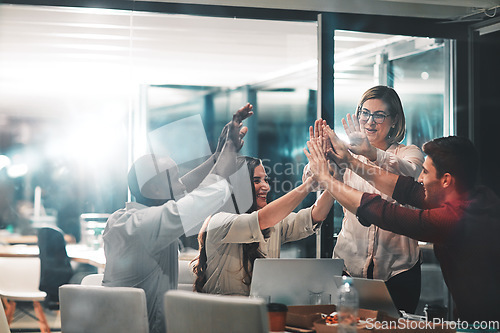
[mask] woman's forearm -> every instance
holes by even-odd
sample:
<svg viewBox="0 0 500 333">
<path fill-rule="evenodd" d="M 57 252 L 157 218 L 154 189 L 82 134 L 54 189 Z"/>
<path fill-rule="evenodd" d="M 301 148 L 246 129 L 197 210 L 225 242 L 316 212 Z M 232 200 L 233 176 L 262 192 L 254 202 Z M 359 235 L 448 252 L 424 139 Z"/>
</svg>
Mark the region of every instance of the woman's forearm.
<svg viewBox="0 0 500 333">
<path fill-rule="evenodd" d="M 282 220 L 291 213 L 310 192 L 306 184 L 302 184 L 290 192 L 279 198 L 270 203 L 263 208 L 258 211 L 258 216 L 260 228 L 262 230 L 271 227 L 275 225 Z"/>
<path fill-rule="evenodd" d="M 332 207 L 335 200 L 332 196 L 328 191 L 324 191 L 314 205 L 313 205 L 311 213 L 313 223 L 317 223 L 322 221 L 325 220 Z"/>
<path fill-rule="evenodd" d="M 363 192 L 358 191 L 347 185 L 337 180 L 331 177 L 327 180 L 323 182 L 326 187 L 326 189 L 332 197 L 336 200 L 345 208 L 351 212 L 355 214 L 360 205 Z"/>
</svg>

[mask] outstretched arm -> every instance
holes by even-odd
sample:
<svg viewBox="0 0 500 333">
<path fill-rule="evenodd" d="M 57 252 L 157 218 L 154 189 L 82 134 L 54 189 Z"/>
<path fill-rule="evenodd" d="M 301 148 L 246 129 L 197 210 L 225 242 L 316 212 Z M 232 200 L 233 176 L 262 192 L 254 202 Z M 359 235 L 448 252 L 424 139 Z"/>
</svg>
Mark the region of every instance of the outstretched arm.
<svg viewBox="0 0 500 333">
<path fill-rule="evenodd" d="M 273 201 L 258 211 L 258 218 L 261 231 L 275 225 L 289 215 L 311 191 L 311 187 L 312 179 L 307 179 L 304 183 L 294 189 L 278 199 Z"/>
<path fill-rule="evenodd" d="M 355 154 L 364 156 L 376 165 L 395 174 L 409 176 L 417 178 L 422 168 L 424 157 L 419 148 L 413 145 L 406 146 L 398 154 L 377 148 L 372 145 L 366 136 L 365 129 L 361 126 L 357 117 L 353 115 L 347 114 L 346 119 L 342 119 L 342 123 L 350 141 L 348 145 L 349 150 Z"/>
<path fill-rule="evenodd" d="M 425 241 L 438 242 L 446 238 L 456 227 L 457 219 L 456 214 L 450 213 L 453 209 L 448 206 L 423 211 L 423 210 L 414 209 L 403 207 L 396 203 L 390 203 L 382 199 L 379 195 L 363 193 L 344 184 L 330 176 L 326 171 L 326 162 L 320 146 L 315 141 L 309 141 L 308 146 L 309 152 L 305 151 L 310 163 L 313 174 L 312 178 L 324 185 L 327 189 L 344 208 L 357 215 L 359 222 L 365 226 L 376 225 L 385 230 L 410 237 L 416 239 Z M 404 187 L 408 188 L 411 184 L 407 183 Z"/>
<path fill-rule="evenodd" d="M 373 186 L 383 193 L 392 196 L 399 176 L 391 173 L 383 169 L 376 166 L 366 164 L 357 159 L 352 156 L 344 142 L 338 138 L 334 131 L 328 126 L 328 125 L 324 127 L 324 131 L 328 136 L 333 148 L 327 151 L 328 158 L 334 160 L 341 166 L 349 168 L 368 182 Z"/>
<path fill-rule="evenodd" d="M 311 212 L 313 223 L 317 223 L 325 220 L 332 207 L 335 200 L 332 196 L 328 191 L 324 191 L 316 202 L 312 207 L 312 211 Z"/>
<path fill-rule="evenodd" d="M 218 153 L 214 153 L 205 161 L 197 167 L 184 175 L 181 179 L 182 183 L 185 185 L 187 192 L 190 192 L 197 188 L 201 182 L 208 174 L 214 165 L 216 161 L 219 154 Z"/>
<path fill-rule="evenodd" d="M 354 213 L 360 205 L 361 199 L 363 192 L 358 191 L 346 185 L 334 177 L 330 175 L 327 161 L 320 145 L 315 140 L 307 141 L 308 150 L 304 149 L 304 151 L 309 161 L 313 175 L 312 178 L 319 183 L 321 187 L 326 189 L 331 195 L 335 199 L 345 208 Z"/>
<path fill-rule="evenodd" d="M 312 207 L 311 215 L 314 223 L 317 223 L 325 220 L 335 200 L 329 193 L 328 191 L 324 191 L 320 197 Z M 320 118 L 315 121 L 314 128 L 311 126 L 309 127 L 310 141 L 316 140 L 317 144 L 321 146 L 323 152 L 328 150 L 332 147 L 329 140 L 326 140 L 325 134 L 323 129 L 327 125 L 326 121 Z M 338 166 L 333 162 L 329 164 L 330 172 L 335 171 L 334 174 L 339 176 L 341 176 L 337 179 L 342 180 L 342 176 L 343 172 L 337 169 Z M 312 174 L 306 174 L 309 167 L 305 166 L 306 173 L 303 178 L 304 179 Z M 318 186 L 314 186 L 314 190 L 319 190 Z"/>
<path fill-rule="evenodd" d="M 240 150 L 244 142 L 243 138 L 246 134 L 249 128 L 242 126 L 243 120 L 249 117 L 253 114 L 252 110 L 253 106 L 247 102 L 247 104 L 234 113 L 232 120 L 225 125 L 218 140 L 218 145 L 215 152 L 207 160 L 191 171 L 183 176 L 181 180 L 186 187 L 187 191 L 189 192 L 197 188 L 203 179 L 213 170 L 214 166 L 219 158 L 223 149 L 228 141 L 228 137 L 232 144 L 228 143 L 233 147 L 226 147 L 225 154 L 222 159 L 227 160 L 227 154 L 229 151 L 236 152 Z"/>
</svg>

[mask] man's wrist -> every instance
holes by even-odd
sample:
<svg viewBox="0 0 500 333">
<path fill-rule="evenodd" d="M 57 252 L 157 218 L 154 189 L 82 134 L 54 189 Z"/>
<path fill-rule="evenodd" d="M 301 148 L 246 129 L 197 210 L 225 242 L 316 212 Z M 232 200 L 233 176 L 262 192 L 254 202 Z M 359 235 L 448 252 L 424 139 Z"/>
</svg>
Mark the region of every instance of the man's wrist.
<svg viewBox="0 0 500 333">
<path fill-rule="evenodd" d="M 221 159 L 219 158 L 226 158 L 230 156 L 228 155 L 236 154 L 237 152 L 237 148 L 234 143 L 230 140 L 228 140 L 224 145 L 222 150 L 217 159 L 217 161 Z"/>
<path fill-rule="evenodd" d="M 373 146 L 372 147 L 368 158 L 371 162 L 375 162 L 377 159 L 377 148 Z"/>
<path fill-rule="evenodd" d="M 221 152 L 217 151 L 213 153 L 211 157 L 214 164 L 216 163 L 218 158 L 219 158 L 220 153 Z"/>
<path fill-rule="evenodd" d="M 349 154 L 349 155 L 345 160 L 345 165 L 340 165 L 340 167 L 342 167 L 351 169 L 356 166 L 355 165 L 358 160 L 351 154 Z"/>
</svg>

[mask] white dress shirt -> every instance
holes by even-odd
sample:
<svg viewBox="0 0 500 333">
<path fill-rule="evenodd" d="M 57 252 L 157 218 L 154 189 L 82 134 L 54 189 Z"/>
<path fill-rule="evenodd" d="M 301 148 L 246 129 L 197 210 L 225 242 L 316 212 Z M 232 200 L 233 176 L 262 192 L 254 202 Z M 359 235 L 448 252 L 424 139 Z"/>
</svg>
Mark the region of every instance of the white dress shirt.
<svg viewBox="0 0 500 333">
<path fill-rule="evenodd" d="M 230 187 L 226 180 L 214 175 L 208 175 L 199 187 L 177 201 L 170 200 L 161 206 L 148 207 L 134 202 L 127 203 L 125 208 L 113 213 L 108 220 L 103 236 L 106 259 L 106 264 L 103 281 L 103 285 L 112 287 L 121 286 L 142 288 L 146 294 L 150 333 L 162 333 L 166 331 L 164 316 L 163 297 L 166 291 L 177 288 L 178 278 L 178 253 L 179 249 L 178 238 L 186 232 L 185 228 L 190 228 L 201 226 L 203 219 L 217 211 L 229 198 L 231 194 Z M 193 214 L 190 218 L 186 219 L 190 210 Z M 191 217 L 196 216 L 197 221 Z"/>
</svg>

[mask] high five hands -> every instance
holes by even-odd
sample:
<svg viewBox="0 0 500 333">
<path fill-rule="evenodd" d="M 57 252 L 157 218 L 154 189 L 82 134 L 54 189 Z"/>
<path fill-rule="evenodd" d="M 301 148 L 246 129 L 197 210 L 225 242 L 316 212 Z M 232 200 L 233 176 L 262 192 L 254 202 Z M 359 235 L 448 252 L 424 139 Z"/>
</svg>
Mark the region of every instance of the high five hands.
<svg viewBox="0 0 500 333">
<path fill-rule="evenodd" d="M 242 148 L 244 142 L 243 138 L 248 131 L 247 127 L 242 125 L 243 120 L 253 115 L 253 106 L 248 103 L 233 114 L 233 119 L 225 125 L 218 140 L 216 151 L 220 153 L 227 139 L 231 140 L 234 144 L 237 152 Z"/>
<path fill-rule="evenodd" d="M 372 160 L 376 159 L 376 155 L 377 153 L 376 148 L 372 146 L 367 137 L 364 128 L 362 129 L 360 125 L 359 120 L 356 116 L 352 116 L 349 114 L 346 115 L 347 121 L 343 117 L 342 123 L 346 133 L 349 139 L 350 143 L 348 144 L 349 150 L 358 155 L 362 155 Z"/>
<path fill-rule="evenodd" d="M 313 180 L 313 183 L 318 185 L 321 189 L 325 189 L 328 181 L 331 177 L 329 165 L 322 147 L 322 143 L 323 139 L 320 137 L 311 139 L 307 143 L 307 149 L 304 148 L 304 152 L 309 161 L 310 174 L 309 178 Z"/>
<path fill-rule="evenodd" d="M 330 148 L 329 143 L 326 137 L 323 133 L 323 128 L 326 124 L 326 120 L 319 119 L 315 121 L 314 126 L 309 126 L 309 140 L 315 142 L 321 146 L 323 152 Z M 311 187 L 311 191 L 318 191 L 323 190 L 316 181 L 312 178 L 313 174 L 309 163 L 304 169 L 302 180 L 304 182 L 310 178 L 312 179 Z"/>
<path fill-rule="evenodd" d="M 330 160 L 336 164 L 336 166 L 342 170 L 349 166 L 352 156 L 346 143 L 340 139 L 332 129 L 326 124 L 323 129 L 324 134 L 327 136 L 330 146 L 330 147 L 325 153 L 326 157 Z"/>
<path fill-rule="evenodd" d="M 323 153 L 325 158 L 328 163 L 328 167 L 329 173 L 337 179 L 342 180 L 348 160 L 351 156 L 345 143 L 339 139 L 332 129 L 327 124 L 325 120 L 319 119 L 315 121 L 314 128 L 312 126 L 309 128 L 310 140 L 308 143 L 308 150 L 309 148 L 310 142 L 314 142 L 313 146 L 320 146 L 319 152 Z M 313 176 L 313 172 L 310 164 L 305 170 L 305 177 Z M 314 156 L 309 153 L 309 156 Z"/>
</svg>

